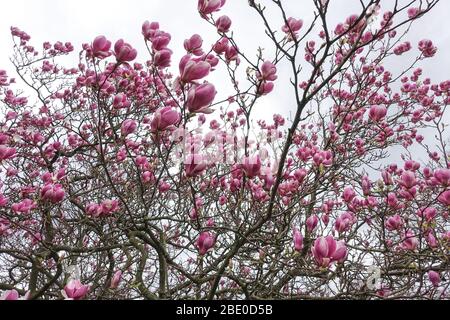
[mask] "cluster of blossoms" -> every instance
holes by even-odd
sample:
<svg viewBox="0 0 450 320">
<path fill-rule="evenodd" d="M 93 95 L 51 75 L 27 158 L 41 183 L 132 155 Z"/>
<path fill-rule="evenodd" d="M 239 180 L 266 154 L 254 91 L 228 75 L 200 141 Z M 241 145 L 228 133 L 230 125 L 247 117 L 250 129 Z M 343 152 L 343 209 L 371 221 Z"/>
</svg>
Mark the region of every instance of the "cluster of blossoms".
<svg viewBox="0 0 450 320">
<path fill-rule="evenodd" d="M 0 69 L 0 285 L 9 289 L 0 298 L 7 300 L 48 298 L 81 299 L 96 298 L 234 298 L 389 297 L 449 298 L 448 254 L 450 247 L 450 154 L 445 127 L 450 95 L 450 80 L 434 84 L 417 65 L 439 52 L 430 40 L 421 40 L 416 49 L 401 31 L 405 22 L 414 23 L 434 6 L 436 0 L 417 8 L 411 4 L 403 9 L 407 17 L 372 0 L 361 13 L 349 16 L 333 27 L 286 16 L 280 31 L 272 28 L 263 9 L 254 1 L 249 1 L 250 8 L 263 18 L 264 27 L 276 50 L 272 52 L 260 50 L 255 60 L 239 49 L 231 29 L 232 18 L 217 13 L 226 5 L 225 0 L 198 0 L 199 15 L 212 26 L 218 38 L 208 45 L 198 33 L 179 44 L 171 43 L 173 37 L 156 22 L 144 22 L 140 31 L 149 53 L 140 54 L 122 38 L 114 43 L 102 35 L 83 45 L 78 66 L 65 68 L 58 64 L 58 58 L 75 50 L 71 43 L 44 43 L 42 53 L 30 45 L 30 36 L 17 28 L 10 29 L 15 42 L 13 62 L 20 75 L 39 94 L 34 102 L 15 89 L 15 81 Z M 275 113 L 271 120 L 259 120 L 260 101 L 284 86 L 275 85 L 282 76 L 280 65 L 287 61 L 293 68 L 288 89 L 295 95 L 291 119 Z M 417 56 L 401 73 L 387 71 L 386 57 L 407 59 L 406 51 Z M 207 80 L 212 71 L 228 74 L 233 93 L 226 92 Z M 378 265 L 382 270 L 376 289 L 366 285 L 370 265 Z M 313 2 L 325 20 L 329 7 L 328 1 Z M 176 64 L 170 46 L 179 46 L 184 54 Z M 435 130 L 436 138 L 430 143 L 422 130 Z M 81 274 L 71 275 L 67 266 L 78 265 Z M 401 154 L 401 161 L 394 163 L 389 154 Z M 379 25 L 372 24 L 376 15 L 382 15 Z"/>
</svg>

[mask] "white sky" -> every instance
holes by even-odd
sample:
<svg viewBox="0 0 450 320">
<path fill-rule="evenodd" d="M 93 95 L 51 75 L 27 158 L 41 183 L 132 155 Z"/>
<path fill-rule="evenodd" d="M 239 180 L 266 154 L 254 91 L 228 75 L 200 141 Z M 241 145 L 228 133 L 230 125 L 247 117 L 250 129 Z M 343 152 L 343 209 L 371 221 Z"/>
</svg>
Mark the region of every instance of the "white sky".
<svg viewBox="0 0 450 320">
<path fill-rule="evenodd" d="M 95 36 L 102 34 L 113 41 L 123 38 L 139 50 L 138 60 L 142 62 L 148 59 L 141 34 L 141 25 L 144 20 L 158 21 L 162 30 L 171 33 L 172 41 L 169 47 L 175 52 L 172 64 L 175 72 L 180 57 L 184 54 L 183 40 L 198 32 L 205 39 L 205 48 L 210 46 L 218 37 L 211 26 L 201 19 L 197 11 L 197 0 L 76 0 L 15 0 L 1 2 L 0 9 L 2 13 L 0 21 L 0 69 L 6 69 L 12 75 L 9 58 L 12 52 L 11 45 L 10 26 L 16 26 L 30 34 L 32 38 L 31 44 L 40 49 L 43 41 L 71 41 L 75 47 L 75 52 L 72 56 L 74 65 L 77 61 L 77 54 L 83 42 L 91 42 Z M 441 0 L 435 9 L 413 27 L 408 37 L 416 51 L 417 42 L 423 38 L 431 38 L 440 49 L 434 59 L 427 60 L 421 64 L 426 75 L 431 77 L 434 82 L 450 79 L 450 60 L 448 56 L 450 49 L 450 32 L 445 29 L 450 11 L 450 0 Z M 227 0 L 226 4 L 219 14 L 228 14 L 233 22 L 232 29 L 239 45 L 251 57 L 255 57 L 257 46 L 270 47 L 259 17 L 248 5 L 248 0 Z M 287 67 L 280 65 L 279 70 L 279 77 L 273 94 L 263 98 L 258 107 L 258 116 L 269 117 L 276 112 L 287 116 L 293 109 Z M 284 0 L 288 15 L 303 19 L 306 25 L 312 20 L 312 0 Z M 344 20 L 349 14 L 358 12 L 359 0 L 331 0 L 333 25 Z M 207 78 L 210 82 L 215 83 L 219 93 L 218 98 L 226 97 L 227 93 L 220 94 L 223 85 L 223 73 L 219 71 Z M 262 0 L 269 8 L 274 27 L 279 29 L 282 23 L 277 11 L 270 11 L 272 1 Z M 267 59 L 273 58 L 268 50 Z M 381 4 L 390 2 L 385 0 Z"/>
</svg>

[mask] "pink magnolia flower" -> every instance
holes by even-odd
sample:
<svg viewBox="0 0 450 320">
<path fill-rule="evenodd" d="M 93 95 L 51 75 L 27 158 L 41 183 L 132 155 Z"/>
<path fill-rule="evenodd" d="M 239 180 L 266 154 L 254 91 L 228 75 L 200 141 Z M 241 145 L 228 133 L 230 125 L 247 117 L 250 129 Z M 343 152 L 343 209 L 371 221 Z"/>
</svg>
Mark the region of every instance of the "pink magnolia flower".
<svg viewBox="0 0 450 320">
<path fill-rule="evenodd" d="M 439 195 L 438 200 L 438 201 L 447 206 L 450 206 L 450 190 L 446 190 L 446 191 Z"/>
<path fill-rule="evenodd" d="M 16 153 L 16 149 L 14 148 L 10 148 L 4 145 L 0 145 L 0 162 L 4 160 L 6 160 L 12 158 Z"/>
<path fill-rule="evenodd" d="M 356 197 L 356 193 L 352 187 L 346 187 L 343 192 L 343 196 L 342 197 L 346 203 L 350 203 Z"/>
<path fill-rule="evenodd" d="M 419 243 L 418 239 L 414 236 L 414 234 L 412 230 L 407 230 L 405 234 L 405 238 L 404 239 L 400 245 L 400 248 L 411 251 L 415 250 Z"/>
<path fill-rule="evenodd" d="M 137 55 L 137 50 L 133 48 L 130 44 L 126 43 L 122 38 L 115 43 L 114 50 L 116 58 L 118 62 L 127 62 L 131 61 L 135 59 Z"/>
<path fill-rule="evenodd" d="M 180 117 L 179 113 L 171 108 L 170 106 L 167 106 L 163 108 L 156 111 L 153 119 L 151 123 L 151 130 L 152 132 L 163 131 L 174 125 L 179 121 Z"/>
<path fill-rule="evenodd" d="M 171 35 L 168 33 L 163 31 L 157 30 L 151 39 L 152 45 L 152 49 L 156 51 L 159 51 L 166 48 L 167 47 L 171 40 Z"/>
<path fill-rule="evenodd" d="M 14 203 L 11 207 L 11 209 L 15 212 L 25 213 L 29 213 L 29 212 L 37 207 L 36 203 L 33 200 L 29 199 L 24 199 L 24 200 L 18 203 Z"/>
<path fill-rule="evenodd" d="M 200 85 L 192 87 L 188 93 L 186 104 L 190 113 L 211 113 L 214 111 L 208 107 L 213 101 L 217 92 L 216 91 L 214 85 L 209 83 L 205 83 Z"/>
<path fill-rule="evenodd" d="M 184 166 L 186 172 L 186 176 L 189 177 L 193 177 L 199 175 L 206 169 L 207 165 L 202 155 L 198 154 L 191 154 L 186 157 L 186 158 Z"/>
<path fill-rule="evenodd" d="M 294 228 L 293 231 L 293 237 L 294 247 L 295 251 L 300 252 L 303 248 L 303 236 L 300 231 L 296 228 Z"/>
<path fill-rule="evenodd" d="M 446 186 L 450 186 L 450 169 L 436 169 L 434 173 L 434 177 L 441 185 Z"/>
<path fill-rule="evenodd" d="M 400 179 L 399 184 L 403 186 L 404 188 L 409 189 L 413 188 L 417 183 L 416 177 L 413 171 L 406 171 L 404 172 L 403 172 Z"/>
<path fill-rule="evenodd" d="M 264 81 L 259 84 L 259 86 L 257 92 L 260 95 L 266 95 L 273 91 L 274 87 L 274 83 L 272 82 L 266 82 Z"/>
<path fill-rule="evenodd" d="M 107 199 L 107 200 L 102 201 L 101 205 L 103 214 L 106 215 L 113 213 L 119 210 L 119 201 L 114 199 L 114 200 Z"/>
<path fill-rule="evenodd" d="M 9 290 L 4 292 L 4 293 L 0 298 L 0 300 L 17 300 L 19 299 L 19 295 L 17 291 L 14 288 L 13 290 Z"/>
<path fill-rule="evenodd" d="M 205 231 L 200 234 L 198 239 L 197 240 L 196 245 L 199 251 L 199 255 L 204 255 L 214 246 L 215 242 L 215 237 L 209 232 Z"/>
<path fill-rule="evenodd" d="M 157 22 L 153 22 L 145 21 L 142 26 L 142 34 L 143 34 L 145 39 L 147 40 L 151 40 L 159 29 L 159 23 Z"/>
<path fill-rule="evenodd" d="M 184 42 L 184 46 L 185 50 L 189 53 L 191 53 L 197 56 L 201 56 L 203 54 L 203 50 L 202 47 L 203 41 L 200 35 L 196 34 L 195 34 L 190 38 L 185 40 Z"/>
<path fill-rule="evenodd" d="M 112 278 L 110 288 L 112 289 L 116 289 L 118 286 L 122 278 L 122 271 L 118 270 L 119 271 L 116 271 Z"/>
<path fill-rule="evenodd" d="M 317 226 L 319 221 L 319 219 L 317 215 L 311 215 L 311 216 L 307 218 L 306 222 L 307 230 L 309 233 L 313 232 Z"/>
<path fill-rule="evenodd" d="M 51 184 L 46 184 L 41 190 L 41 195 L 42 199 L 51 201 L 52 203 L 56 203 L 60 202 L 64 199 L 65 193 L 64 188 L 63 190 L 62 185 L 58 184 L 53 184 L 49 183 Z"/>
<path fill-rule="evenodd" d="M 107 40 L 105 36 L 99 36 L 94 39 L 94 40 L 92 44 L 92 50 L 94 57 L 96 57 L 100 59 L 103 59 L 110 56 L 111 54 L 110 50 L 111 46 L 111 41 Z"/>
<path fill-rule="evenodd" d="M 82 299 L 86 296 L 89 291 L 90 287 L 88 285 L 84 285 L 79 281 L 81 280 L 71 280 L 64 288 L 61 292 L 64 297 L 68 300 L 78 300 Z"/>
<path fill-rule="evenodd" d="M 222 38 L 214 44 L 213 48 L 212 48 L 214 52 L 220 55 L 227 51 L 229 42 L 227 38 L 225 37 Z"/>
<path fill-rule="evenodd" d="M 347 248 L 344 241 L 336 241 L 331 235 L 326 237 L 321 237 L 316 239 L 311 249 L 313 255 L 318 265 L 325 268 L 329 267 L 331 263 L 336 262 L 342 263 L 346 259 L 347 255 Z"/>
<path fill-rule="evenodd" d="M 426 219 L 425 220 L 429 222 L 430 221 L 434 219 L 437 215 L 437 209 L 433 207 L 427 207 L 425 208 L 420 208 L 417 212 L 418 216 L 419 216 Z"/>
<path fill-rule="evenodd" d="M 290 17 L 287 19 L 287 23 L 282 27 L 282 31 L 287 34 L 291 40 L 292 37 L 297 38 L 297 32 L 301 29 L 303 25 L 303 21 L 300 19 L 298 19 L 298 20 L 292 17 Z"/>
<path fill-rule="evenodd" d="M 421 40 L 418 45 L 419 49 L 422 53 L 424 57 L 433 57 L 437 51 L 437 49 L 433 44 L 431 40 Z"/>
<path fill-rule="evenodd" d="M 169 48 L 165 48 L 156 52 L 155 53 L 153 57 L 153 63 L 156 67 L 163 68 L 170 66 L 171 62 L 172 50 L 168 49 Z"/>
<path fill-rule="evenodd" d="M 436 238 L 433 234 L 432 232 L 429 232 L 426 237 L 427 242 L 428 244 L 431 248 L 435 248 L 438 247 L 439 244 Z"/>
<path fill-rule="evenodd" d="M 270 61 L 266 61 L 261 65 L 260 72 L 258 72 L 258 78 L 259 80 L 268 81 L 275 81 L 277 78 L 277 74 L 276 76 L 277 70 L 277 69 L 275 65 L 271 62 Z"/>
<path fill-rule="evenodd" d="M 261 164 L 261 160 L 259 156 L 260 155 L 254 155 L 256 156 L 244 157 L 242 165 L 242 169 L 247 177 L 251 179 L 258 175 L 259 175 L 262 166 Z"/>
<path fill-rule="evenodd" d="M 103 213 L 103 209 L 101 205 L 95 203 L 91 203 L 86 206 L 86 210 L 85 208 L 87 214 L 95 218 L 101 217 Z"/>
<path fill-rule="evenodd" d="M 124 137 L 135 132 L 137 128 L 137 124 L 134 120 L 130 119 L 126 119 L 122 124 L 121 129 L 121 133 Z"/>
<path fill-rule="evenodd" d="M 9 199 L 2 194 L 0 192 L 0 207 L 2 207 L 6 206 L 9 201 Z"/>
<path fill-rule="evenodd" d="M 399 215 L 395 215 L 393 216 L 388 218 L 385 223 L 385 227 L 390 231 L 398 230 L 403 225 L 403 221 L 401 217 Z"/>
<path fill-rule="evenodd" d="M 198 3 L 198 11 L 204 16 L 220 10 L 223 6 L 225 4 L 226 0 L 199 0 Z"/>
<path fill-rule="evenodd" d="M 345 212 L 336 219 L 335 224 L 335 229 L 340 233 L 348 231 L 351 228 L 355 221 L 356 220 L 354 216 L 351 212 Z"/>
<path fill-rule="evenodd" d="M 122 93 L 120 93 L 115 96 L 114 95 L 113 103 L 113 107 L 117 109 L 126 108 L 128 108 L 131 104 L 126 95 Z"/>
<path fill-rule="evenodd" d="M 393 180 L 391 175 L 388 171 L 384 170 L 383 170 L 381 174 L 382 176 L 383 181 L 385 185 L 391 185 L 393 184 Z"/>
<path fill-rule="evenodd" d="M 232 22 L 230 18 L 227 16 L 225 15 L 220 17 L 216 20 L 216 24 L 215 22 L 218 31 L 221 32 L 225 33 L 228 32 L 231 26 Z"/>
<path fill-rule="evenodd" d="M 441 281 L 441 279 L 439 273 L 435 271 L 431 270 L 429 271 L 428 272 L 428 276 L 430 281 L 434 287 L 438 287 Z"/>
<path fill-rule="evenodd" d="M 408 16 L 411 20 L 412 19 L 416 17 L 420 14 L 421 10 L 419 8 L 415 7 L 413 8 L 409 8 L 407 11 Z"/>
<path fill-rule="evenodd" d="M 186 55 L 181 59 L 179 67 L 181 76 L 180 78 L 183 82 L 187 83 L 204 78 L 209 74 L 211 68 L 210 64 L 204 61 L 198 61 L 192 60 L 190 56 Z"/>
<path fill-rule="evenodd" d="M 376 106 L 372 106 L 369 110 L 369 117 L 372 121 L 377 122 L 378 122 L 385 118 L 385 117 L 387 113 L 387 108 L 383 106 L 377 105 Z"/>
</svg>

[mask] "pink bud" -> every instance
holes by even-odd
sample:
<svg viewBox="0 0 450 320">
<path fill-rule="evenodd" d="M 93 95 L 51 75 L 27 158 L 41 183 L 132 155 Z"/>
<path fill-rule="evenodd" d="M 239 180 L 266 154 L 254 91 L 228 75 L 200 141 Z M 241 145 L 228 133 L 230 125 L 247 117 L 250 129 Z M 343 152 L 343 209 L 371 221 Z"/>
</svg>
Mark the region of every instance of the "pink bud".
<svg viewBox="0 0 450 320">
<path fill-rule="evenodd" d="M 214 246 L 215 242 L 215 237 L 209 232 L 202 232 L 199 236 L 199 237 L 196 243 L 200 255 L 204 255 Z"/>
<path fill-rule="evenodd" d="M 399 183 L 401 185 L 407 189 L 409 189 L 413 187 L 417 184 L 416 179 L 414 172 L 410 171 L 405 171 L 401 176 Z"/>
<path fill-rule="evenodd" d="M 232 22 L 230 18 L 228 16 L 224 15 L 225 16 L 222 16 L 216 20 L 216 26 L 218 31 L 221 32 L 225 33 L 228 32 L 231 26 Z"/>
<path fill-rule="evenodd" d="M 307 231 L 310 233 L 314 231 L 314 230 L 317 226 L 319 221 L 319 217 L 318 219 L 317 215 L 311 215 L 306 221 Z"/>
<path fill-rule="evenodd" d="M 431 270 L 429 271 L 428 272 L 428 276 L 430 281 L 434 287 L 438 287 L 441 281 L 441 279 L 439 273 L 435 271 Z"/>
<path fill-rule="evenodd" d="M 261 160 L 258 154 L 254 156 L 248 157 L 243 158 L 242 169 L 248 178 L 252 179 L 253 178 L 259 174 L 261 169 Z"/>
<path fill-rule="evenodd" d="M 257 93 L 260 95 L 264 95 L 268 94 L 273 91 L 274 86 L 273 82 L 261 82 L 259 85 Z"/>
<path fill-rule="evenodd" d="M 73 300 L 79 300 L 85 297 L 87 294 L 90 288 L 88 285 L 84 285 L 79 281 L 81 280 L 71 280 L 64 288 L 64 290 L 62 290 L 62 294 L 66 299 Z"/>
<path fill-rule="evenodd" d="M 183 82 L 187 83 L 204 78 L 209 74 L 211 68 L 210 64 L 204 61 L 198 61 L 191 60 L 190 56 L 186 55 L 181 59 L 179 68 L 180 70 L 181 77 L 180 77 Z"/>
<path fill-rule="evenodd" d="M 10 148 L 4 145 L 0 145 L 0 162 L 4 160 L 6 160 L 12 158 L 16 153 L 16 149 L 12 148 Z"/>
<path fill-rule="evenodd" d="M 388 229 L 390 231 L 398 230 L 403 224 L 403 222 L 402 218 L 398 215 L 394 215 L 394 216 L 388 218 L 385 223 L 386 229 Z"/>
<path fill-rule="evenodd" d="M 65 194 L 64 190 L 60 184 L 46 184 L 41 190 L 41 195 L 42 199 L 51 201 L 52 203 L 56 203 L 61 202 L 64 198 Z"/>
<path fill-rule="evenodd" d="M 439 198 L 438 196 L 438 201 L 447 206 L 450 206 L 450 190 L 448 190 L 440 194 Z"/>
<path fill-rule="evenodd" d="M 369 117 L 372 121 L 377 122 L 378 122 L 383 119 L 384 119 L 387 113 L 387 111 L 386 107 L 377 105 L 378 106 L 372 106 L 369 111 Z"/>
<path fill-rule="evenodd" d="M 126 119 L 122 124 L 121 128 L 121 132 L 122 136 L 126 136 L 135 132 L 137 128 L 137 124 L 134 120 L 130 119 Z"/>
<path fill-rule="evenodd" d="M 214 44 L 213 49 L 214 52 L 220 55 L 221 54 L 227 51 L 228 47 L 228 39 L 225 37 L 224 37 Z"/>
<path fill-rule="evenodd" d="M 169 106 L 163 108 L 156 111 L 153 119 L 151 123 L 151 128 L 152 132 L 163 131 L 170 127 L 174 125 L 179 121 L 180 117 L 179 113 L 174 110 Z"/>
<path fill-rule="evenodd" d="M 336 219 L 335 226 L 336 231 L 338 231 L 340 233 L 344 232 L 349 231 L 356 219 L 355 218 L 351 212 L 346 212 L 344 213 Z"/>
<path fill-rule="evenodd" d="M 346 203 L 350 203 L 356 196 L 356 194 L 353 188 L 351 187 L 346 187 L 344 190 L 343 194 L 343 198 Z"/>
<path fill-rule="evenodd" d="M 303 236 L 297 228 L 294 228 L 293 233 L 293 237 L 294 247 L 297 252 L 300 252 L 303 248 Z"/>
<path fill-rule="evenodd" d="M 4 293 L 0 298 L 0 300 L 17 300 L 19 299 L 19 295 L 17 291 L 14 288 L 13 290 L 9 290 L 4 292 Z"/>
<path fill-rule="evenodd" d="M 153 59 L 153 63 L 156 67 L 163 68 L 170 66 L 171 62 L 172 50 L 171 50 L 167 48 L 162 49 L 162 50 L 155 52 Z"/>
<path fill-rule="evenodd" d="M 189 90 L 186 103 L 188 108 L 189 112 L 194 113 L 211 113 L 214 111 L 208 107 L 213 101 L 217 92 L 216 93 L 215 87 L 209 83 L 205 83 L 200 85 L 193 87 Z"/>
<path fill-rule="evenodd" d="M 434 176 L 439 183 L 444 186 L 450 186 L 450 169 L 438 169 L 434 172 Z"/>
<path fill-rule="evenodd" d="M 119 271 L 116 271 L 112 278 L 110 288 L 112 289 L 116 289 L 118 286 L 122 278 L 122 271 L 118 270 Z"/>
<path fill-rule="evenodd" d="M 193 177 L 199 175 L 206 169 L 207 165 L 203 157 L 199 154 L 191 154 L 186 157 L 186 158 L 184 166 L 186 172 L 186 176 L 189 177 Z"/>
</svg>

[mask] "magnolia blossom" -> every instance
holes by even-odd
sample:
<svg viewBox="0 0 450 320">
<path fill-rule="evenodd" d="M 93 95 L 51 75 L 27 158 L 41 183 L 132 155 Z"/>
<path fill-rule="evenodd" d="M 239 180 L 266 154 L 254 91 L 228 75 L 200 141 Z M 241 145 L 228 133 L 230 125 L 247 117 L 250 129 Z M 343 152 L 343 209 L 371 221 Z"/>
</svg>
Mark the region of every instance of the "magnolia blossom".
<svg viewBox="0 0 450 320">
<path fill-rule="evenodd" d="M 116 289 L 118 286 L 122 278 L 122 271 L 119 270 L 115 272 L 111 281 L 110 288 L 112 289 Z"/>
<path fill-rule="evenodd" d="M 174 125 L 179 121 L 180 117 L 179 113 L 172 109 L 172 108 L 168 106 L 163 108 L 156 111 L 153 119 L 151 123 L 151 128 L 152 132 L 163 131 Z"/>
<path fill-rule="evenodd" d="M 226 15 L 219 17 L 216 21 L 216 26 L 218 31 L 221 32 L 225 33 L 228 32 L 231 26 L 232 22 L 230 18 L 227 16 Z"/>
<path fill-rule="evenodd" d="M 244 157 L 242 165 L 242 169 L 248 178 L 253 178 L 259 174 L 262 166 L 261 165 L 261 160 L 259 156 L 260 155 L 254 155 L 256 156 Z"/>
<path fill-rule="evenodd" d="M 64 288 L 61 292 L 63 296 L 66 300 L 80 300 L 84 298 L 86 296 L 89 291 L 90 287 L 88 285 L 84 285 L 79 281 L 81 280 L 71 280 Z"/>
<path fill-rule="evenodd" d="M 435 271 L 431 270 L 429 271 L 428 272 L 428 276 L 430 281 L 433 285 L 434 287 L 438 287 L 441 281 L 441 279 L 439 273 Z"/>
<path fill-rule="evenodd" d="M 131 45 L 127 43 L 122 39 L 120 39 L 115 43 L 114 48 L 115 55 L 118 62 L 127 62 L 131 61 L 135 59 L 137 55 L 137 50 L 131 47 Z"/>
<path fill-rule="evenodd" d="M 182 81 L 187 83 L 192 81 L 201 79 L 207 76 L 210 72 L 211 66 L 208 62 L 202 61 L 196 61 L 192 59 L 188 54 L 181 59 L 179 67 L 180 71 L 180 77 Z"/>
<path fill-rule="evenodd" d="M 193 177 L 199 175 L 206 169 L 207 165 L 207 164 L 203 156 L 199 154 L 189 154 L 186 158 L 184 166 L 187 178 L 188 177 Z"/>
<path fill-rule="evenodd" d="M 303 248 L 303 236 L 297 228 L 294 228 L 293 232 L 293 236 L 294 248 L 297 252 L 301 252 Z"/>
<path fill-rule="evenodd" d="M 19 294 L 14 288 L 13 290 L 9 290 L 4 292 L 2 296 L 1 295 L 0 300 L 18 300 L 19 298 Z"/>
<path fill-rule="evenodd" d="M 209 106 L 213 101 L 217 92 L 216 91 L 214 85 L 207 83 L 205 83 L 200 85 L 192 87 L 188 93 L 187 99 L 186 103 L 189 111 L 193 113 L 212 113 L 213 111 Z"/>
<path fill-rule="evenodd" d="M 199 254 L 203 256 L 204 255 L 211 249 L 212 249 L 215 243 L 215 237 L 211 233 L 206 231 L 207 232 L 202 232 L 199 236 L 197 240 L 196 245 L 199 251 Z"/>
<path fill-rule="evenodd" d="M 344 241 L 336 241 L 331 235 L 326 237 L 320 237 L 315 240 L 314 244 L 311 249 L 311 251 L 316 262 L 319 266 L 327 268 L 334 262 L 338 262 L 342 263 L 346 259 L 347 255 L 347 248 Z"/>
<path fill-rule="evenodd" d="M 94 57 L 101 59 L 108 57 L 112 54 L 110 51 L 111 45 L 111 41 L 107 40 L 105 36 L 99 36 L 94 39 L 94 40 L 92 44 L 92 49 Z"/>
</svg>

